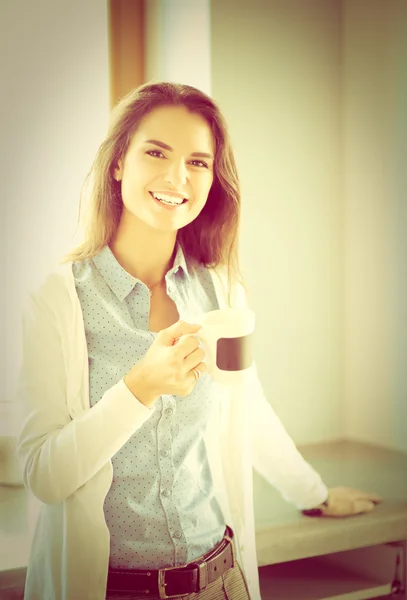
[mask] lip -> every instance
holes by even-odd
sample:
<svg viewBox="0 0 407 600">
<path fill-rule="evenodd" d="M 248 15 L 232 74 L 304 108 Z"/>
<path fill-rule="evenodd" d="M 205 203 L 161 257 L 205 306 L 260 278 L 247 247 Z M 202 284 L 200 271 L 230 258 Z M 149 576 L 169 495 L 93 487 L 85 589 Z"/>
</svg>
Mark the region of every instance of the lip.
<svg viewBox="0 0 407 600">
<path fill-rule="evenodd" d="M 185 205 L 187 203 L 182 203 L 178 205 L 168 205 L 161 202 L 156 199 L 152 194 L 152 192 L 150 192 L 150 195 L 152 199 L 156 204 L 162 208 L 167 210 L 172 211 L 179 209 L 180 207 Z"/>
</svg>

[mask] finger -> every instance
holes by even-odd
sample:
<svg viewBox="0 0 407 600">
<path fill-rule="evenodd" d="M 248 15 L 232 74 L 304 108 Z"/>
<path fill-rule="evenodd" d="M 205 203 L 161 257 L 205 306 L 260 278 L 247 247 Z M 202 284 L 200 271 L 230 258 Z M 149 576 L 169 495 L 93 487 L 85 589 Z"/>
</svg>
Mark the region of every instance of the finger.
<svg viewBox="0 0 407 600">
<path fill-rule="evenodd" d="M 199 380 L 201 375 L 200 371 L 196 368 L 193 368 L 191 371 L 194 377 L 194 383 L 195 383 Z"/>
<path fill-rule="evenodd" d="M 201 325 L 189 323 L 185 321 L 179 320 L 174 324 L 167 328 L 160 331 L 157 337 L 159 337 L 161 341 L 172 346 L 175 339 L 176 340 L 182 336 L 188 334 L 192 334 L 197 332 L 201 329 Z"/>
<path fill-rule="evenodd" d="M 349 488 L 349 490 L 353 495 L 355 497 L 358 499 L 363 500 L 367 500 L 373 502 L 378 503 L 383 500 L 382 499 L 378 494 L 372 492 L 368 492 L 357 489 L 351 488 Z"/>
<path fill-rule="evenodd" d="M 190 334 L 188 335 L 181 336 L 175 346 L 175 349 L 179 356 L 183 359 L 187 357 L 197 349 L 199 348 L 200 342 L 198 337 Z"/>
<path fill-rule="evenodd" d="M 184 360 L 184 367 L 186 371 L 189 371 L 201 363 L 206 367 L 203 362 L 205 357 L 205 352 L 201 349 L 203 348 L 196 348 L 193 352 L 188 355 Z"/>
<path fill-rule="evenodd" d="M 354 513 L 355 515 L 363 513 L 371 512 L 374 508 L 374 503 L 367 500 L 356 500 L 354 504 Z"/>
<path fill-rule="evenodd" d="M 376 494 L 370 493 L 364 493 L 359 496 L 360 501 L 361 500 L 366 500 L 372 502 L 376 504 L 380 503 L 382 500 L 382 498 Z"/>
<path fill-rule="evenodd" d="M 194 367 L 189 371 L 193 376 L 196 382 L 202 375 L 203 374 L 207 372 L 207 368 L 205 364 L 206 363 L 199 363 L 198 365 Z M 198 373 L 195 374 L 194 371 Z"/>
</svg>

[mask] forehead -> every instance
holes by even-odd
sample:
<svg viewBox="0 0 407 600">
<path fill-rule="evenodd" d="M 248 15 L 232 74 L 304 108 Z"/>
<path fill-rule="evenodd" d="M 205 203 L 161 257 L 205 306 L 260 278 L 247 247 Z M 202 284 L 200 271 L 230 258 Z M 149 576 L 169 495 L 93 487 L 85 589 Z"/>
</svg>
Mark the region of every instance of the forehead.
<svg viewBox="0 0 407 600">
<path fill-rule="evenodd" d="M 215 143 L 210 127 L 205 118 L 198 114 L 190 111 L 186 108 L 182 106 L 162 106 L 164 107 L 155 108 L 142 119 L 133 137 L 132 143 L 141 143 L 146 140 L 153 139 L 161 141 L 176 149 L 192 152 L 197 151 L 214 153 L 215 149 Z"/>
</svg>

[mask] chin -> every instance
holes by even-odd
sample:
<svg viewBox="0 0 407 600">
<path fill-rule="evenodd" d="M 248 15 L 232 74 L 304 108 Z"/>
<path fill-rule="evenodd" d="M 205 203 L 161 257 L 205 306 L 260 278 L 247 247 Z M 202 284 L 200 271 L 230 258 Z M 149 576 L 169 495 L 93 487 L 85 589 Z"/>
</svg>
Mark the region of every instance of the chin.
<svg viewBox="0 0 407 600">
<path fill-rule="evenodd" d="M 178 223 L 174 221 L 173 223 L 166 223 L 168 224 L 158 223 L 157 221 L 153 221 L 147 223 L 151 228 L 157 231 L 165 232 L 169 233 L 178 231 L 180 229 L 186 225 L 180 222 Z"/>
</svg>

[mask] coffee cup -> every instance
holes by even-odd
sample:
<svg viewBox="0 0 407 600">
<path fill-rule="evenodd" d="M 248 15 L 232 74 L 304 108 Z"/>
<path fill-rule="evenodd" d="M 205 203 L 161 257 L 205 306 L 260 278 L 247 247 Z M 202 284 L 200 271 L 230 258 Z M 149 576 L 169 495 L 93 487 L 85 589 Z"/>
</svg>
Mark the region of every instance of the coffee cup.
<svg viewBox="0 0 407 600">
<path fill-rule="evenodd" d="M 255 313 L 248 309 L 224 308 L 205 313 L 193 322 L 201 325 L 201 329 L 194 335 L 200 339 L 202 348 L 206 352 L 204 361 L 211 377 L 217 382 L 228 385 L 240 384 L 244 382 L 253 364 L 253 336 L 255 325 Z"/>
</svg>

